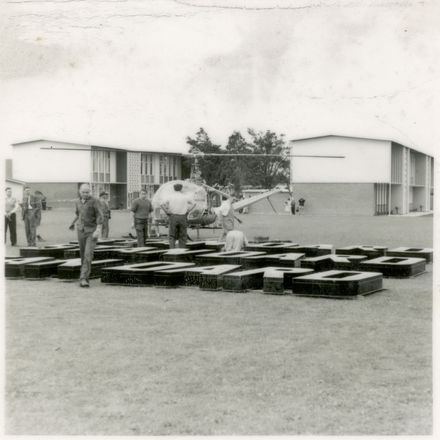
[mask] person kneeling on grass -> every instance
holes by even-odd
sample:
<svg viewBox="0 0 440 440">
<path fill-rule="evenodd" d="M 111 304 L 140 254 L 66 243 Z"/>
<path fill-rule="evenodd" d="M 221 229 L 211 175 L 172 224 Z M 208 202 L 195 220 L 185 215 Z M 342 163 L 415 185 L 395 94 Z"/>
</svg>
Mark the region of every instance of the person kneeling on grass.
<svg viewBox="0 0 440 440">
<path fill-rule="evenodd" d="M 89 287 L 89 277 L 91 272 L 94 250 L 98 239 L 101 233 L 103 218 L 100 201 L 90 195 L 90 186 L 87 184 L 82 184 L 79 191 L 81 197 L 75 203 L 75 217 L 69 228 L 71 230 L 75 229 L 75 224 L 78 220 L 77 228 L 78 240 L 80 251 L 81 262 L 80 283 L 80 287 Z"/>
<path fill-rule="evenodd" d="M 232 230 L 227 233 L 224 248 L 223 246 L 223 251 L 240 251 L 244 249 L 244 247 L 248 245 L 248 241 L 245 236 L 243 232 L 238 230 Z"/>
</svg>

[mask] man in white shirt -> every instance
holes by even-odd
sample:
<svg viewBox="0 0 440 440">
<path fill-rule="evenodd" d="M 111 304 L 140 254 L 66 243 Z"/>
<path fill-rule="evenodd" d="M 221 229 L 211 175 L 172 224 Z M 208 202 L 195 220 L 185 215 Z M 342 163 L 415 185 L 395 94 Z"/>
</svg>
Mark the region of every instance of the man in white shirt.
<svg viewBox="0 0 440 440">
<path fill-rule="evenodd" d="M 191 198 L 182 193 L 183 184 L 177 183 L 174 186 L 174 192 L 160 205 L 161 207 L 169 217 L 169 243 L 170 249 L 176 248 L 176 240 L 178 240 L 178 247 L 183 249 L 186 245 L 187 237 L 187 215 L 195 206 L 195 202 Z"/>
<path fill-rule="evenodd" d="M 6 242 L 7 232 L 9 227 L 10 233 L 10 237 L 11 245 L 15 246 L 17 241 L 16 228 L 16 213 L 18 209 L 19 205 L 17 199 L 12 196 L 12 190 L 9 186 L 4 190 L 6 191 L 5 206 L 5 244 Z"/>
<path fill-rule="evenodd" d="M 227 233 L 225 243 L 223 250 L 227 252 L 228 251 L 241 251 L 245 248 L 244 247 L 248 245 L 248 242 L 243 232 L 238 230 L 232 230 Z"/>
</svg>

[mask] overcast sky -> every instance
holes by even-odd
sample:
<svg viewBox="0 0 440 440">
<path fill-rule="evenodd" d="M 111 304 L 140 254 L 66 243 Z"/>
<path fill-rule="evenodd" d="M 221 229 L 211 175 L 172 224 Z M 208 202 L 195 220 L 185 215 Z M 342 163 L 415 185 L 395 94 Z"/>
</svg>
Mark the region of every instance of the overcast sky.
<svg viewBox="0 0 440 440">
<path fill-rule="evenodd" d="M 306 1 L 238 1 L 99 0 L 15 1 L 2 4 L 0 45 L 2 90 L 0 107 L 1 147 L 10 156 L 10 143 L 41 138 L 102 145 L 160 149 L 166 151 L 186 151 L 185 138 L 203 126 L 214 141 L 224 145 L 233 130 L 246 131 L 247 127 L 284 133 L 288 140 L 329 133 L 392 139 L 431 154 L 436 153 L 440 136 L 440 34 L 438 1 Z"/>
</svg>

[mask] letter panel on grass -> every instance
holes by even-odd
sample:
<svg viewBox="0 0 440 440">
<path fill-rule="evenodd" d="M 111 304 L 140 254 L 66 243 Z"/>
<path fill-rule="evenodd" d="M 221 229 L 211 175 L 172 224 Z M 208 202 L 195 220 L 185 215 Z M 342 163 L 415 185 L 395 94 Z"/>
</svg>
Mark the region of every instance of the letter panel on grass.
<svg viewBox="0 0 440 440">
<path fill-rule="evenodd" d="M 364 271 L 372 271 L 381 272 L 386 277 L 402 278 L 414 276 L 425 272 L 426 266 L 426 260 L 423 258 L 410 258 L 387 256 L 385 257 L 381 257 L 374 259 L 365 261 L 360 264 L 360 269 Z"/>
<path fill-rule="evenodd" d="M 433 249 L 429 248 L 416 248 L 402 247 L 398 247 L 387 251 L 387 256 L 405 257 L 414 258 L 425 258 L 427 263 L 431 263 L 433 260 Z"/>
<path fill-rule="evenodd" d="M 59 266 L 58 265 L 57 275 L 59 279 L 66 280 L 74 280 L 79 279 L 81 268 L 81 259 L 75 259 L 69 260 L 65 263 Z M 96 260 L 92 261 L 90 278 L 100 278 L 102 269 L 107 267 L 116 266 L 123 264 L 123 260 L 119 259 L 107 259 L 103 260 Z"/>
<path fill-rule="evenodd" d="M 24 268 L 26 264 L 28 264 L 46 261 L 52 261 L 55 259 L 52 257 L 30 257 L 26 258 L 9 259 L 5 261 L 5 278 L 20 278 L 24 276 Z"/>
<path fill-rule="evenodd" d="M 104 269 L 101 274 L 101 280 L 103 283 L 133 285 L 150 285 L 154 284 L 154 275 L 156 271 L 165 270 L 176 269 L 194 266 L 194 263 L 187 263 L 165 262 L 158 261 L 154 262 L 134 264 L 114 267 Z"/>
<path fill-rule="evenodd" d="M 292 292 L 297 295 L 317 297 L 352 298 L 361 295 L 369 294 L 382 289 L 383 281 L 382 273 L 374 272 L 344 271 L 334 270 L 327 271 L 299 277 L 292 279 Z"/>
<path fill-rule="evenodd" d="M 289 293 L 292 288 L 292 280 L 298 276 L 302 276 L 313 273 L 313 269 L 301 268 L 291 268 L 273 267 L 268 269 L 264 272 L 263 281 L 263 289 L 264 293 L 281 295 Z"/>
</svg>

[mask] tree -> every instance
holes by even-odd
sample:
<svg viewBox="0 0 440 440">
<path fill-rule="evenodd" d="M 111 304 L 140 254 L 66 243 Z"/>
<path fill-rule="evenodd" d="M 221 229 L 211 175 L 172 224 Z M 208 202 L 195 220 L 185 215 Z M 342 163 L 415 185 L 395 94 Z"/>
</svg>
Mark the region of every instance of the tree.
<svg viewBox="0 0 440 440">
<path fill-rule="evenodd" d="M 257 157 L 249 159 L 248 166 L 251 171 L 248 175 L 248 183 L 255 186 L 260 186 L 267 189 L 273 188 L 278 184 L 289 184 L 289 170 L 288 149 L 283 134 L 278 135 L 274 132 L 268 130 L 265 132 L 257 132 L 252 129 L 247 129 L 251 139 L 249 146 L 250 150 L 255 154 L 277 155 L 274 157 Z"/>
<path fill-rule="evenodd" d="M 248 128 L 248 133 L 251 139 L 249 143 L 238 131 L 234 131 L 228 139 L 227 146 L 223 150 L 220 145 L 213 144 L 205 130 L 201 128 L 196 134 L 195 138 L 187 137 L 187 143 L 191 146 L 189 152 L 193 153 L 197 151 L 207 154 L 236 154 L 236 156 L 224 156 L 202 157 L 198 158 L 199 165 L 202 177 L 209 186 L 218 185 L 222 187 L 233 185 L 235 195 L 240 193 L 243 185 L 250 185 L 270 189 L 281 183 L 288 183 L 288 173 L 289 161 L 287 155 L 288 148 L 282 134 L 278 135 L 272 131 L 258 132 Z M 256 155 L 267 155 L 261 158 Z M 255 153 L 255 157 L 248 156 Z M 239 156 L 244 153 L 246 156 Z M 185 166 L 188 168 L 188 161 Z"/>
<path fill-rule="evenodd" d="M 233 186 L 235 195 L 241 193 L 242 186 L 246 183 L 250 170 L 248 165 L 249 163 L 249 157 L 246 156 L 240 157 L 239 154 L 251 154 L 252 151 L 245 139 L 239 131 L 234 131 L 232 135 L 228 138 L 228 142 L 226 146 L 226 153 L 236 153 L 237 157 L 229 157 L 227 166 L 229 171 L 229 177 Z"/>
<path fill-rule="evenodd" d="M 201 171 L 202 177 L 208 185 L 212 185 L 217 184 L 224 185 L 227 180 L 227 173 L 221 163 L 223 159 L 220 157 L 215 156 L 213 157 L 203 157 L 198 159 L 199 166 Z M 188 137 L 186 141 L 190 146 L 189 152 L 192 153 L 199 151 L 203 153 L 213 153 L 220 154 L 225 151 L 222 150 L 220 145 L 213 144 L 205 130 L 201 127 L 194 138 Z"/>
</svg>

